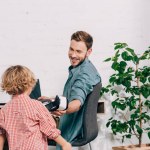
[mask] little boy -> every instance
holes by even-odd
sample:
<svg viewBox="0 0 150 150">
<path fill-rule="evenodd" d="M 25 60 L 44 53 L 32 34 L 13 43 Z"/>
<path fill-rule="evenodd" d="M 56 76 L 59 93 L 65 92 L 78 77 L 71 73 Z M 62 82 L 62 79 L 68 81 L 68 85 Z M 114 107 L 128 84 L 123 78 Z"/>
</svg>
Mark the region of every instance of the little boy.
<svg viewBox="0 0 150 150">
<path fill-rule="evenodd" d="M 9 147 L 9 150 L 48 150 L 47 138 L 52 139 L 58 143 L 60 145 L 61 145 L 63 150 L 71 150 L 71 144 L 66 141 L 60 134 L 60 132 L 56 127 L 56 125 L 50 113 L 47 109 L 47 108 L 43 106 L 41 102 L 31 99 L 29 96 L 36 82 L 34 75 L 27 67 L 19 65 L 15 65 L 17 66 L 12 66 L 7 69 L 4 73 L 2 77 L 2 81 L 1 86 L 2 90 L 6 92 L 10 95 L 12 96 L 12 98 L 0 111 L 0 150 L 2 150 L 4 145 L 5 137 L 7 138 Z"/>
</svg>

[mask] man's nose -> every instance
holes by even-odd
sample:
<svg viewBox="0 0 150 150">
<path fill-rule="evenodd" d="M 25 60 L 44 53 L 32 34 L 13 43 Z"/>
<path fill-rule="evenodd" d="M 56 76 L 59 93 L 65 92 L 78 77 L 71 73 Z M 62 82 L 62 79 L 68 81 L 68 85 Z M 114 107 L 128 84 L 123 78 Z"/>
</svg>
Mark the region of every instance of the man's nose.
<svg viewBox="0 0 150 150">
<path fill-rule="evenodd" d="M 71 54 L 72 57 L 76 57 L 77 55 L 77 54 L 74 50 Z"/>
</svg>

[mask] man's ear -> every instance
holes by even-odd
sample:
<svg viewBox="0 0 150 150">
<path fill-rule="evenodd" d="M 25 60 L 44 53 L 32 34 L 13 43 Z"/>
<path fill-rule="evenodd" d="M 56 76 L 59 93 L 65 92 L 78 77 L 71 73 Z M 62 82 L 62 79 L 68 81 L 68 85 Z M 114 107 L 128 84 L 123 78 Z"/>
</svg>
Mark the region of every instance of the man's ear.
<svg viewBox="0 0 150 150">
<path fill-rule="evenodd" d="M 87 50 L 87 54 L 86 55 L 87 57 L 91 54 L 92 50 L 92 48 L 91 48 Z"/>
</svg>

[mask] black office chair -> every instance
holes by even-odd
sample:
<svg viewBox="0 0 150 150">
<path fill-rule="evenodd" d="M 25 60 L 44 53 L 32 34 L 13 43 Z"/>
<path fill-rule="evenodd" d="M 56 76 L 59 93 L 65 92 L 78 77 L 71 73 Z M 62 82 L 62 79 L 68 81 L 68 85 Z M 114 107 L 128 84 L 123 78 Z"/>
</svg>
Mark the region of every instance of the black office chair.
<svg viewBox="0 0 150 150">
<path fill-rule="evenodd" d="M 88 142 L 91 150 L 92 149 L 90 143 L 93 140 L 97 137 L 98 133 L 97 115 L 97 110 L 98 102 L 100 95 L 100 91 L 102 87 L 102 85 L 101 83 L 97 83 L 99 84 L 95 85 L 93 90 L 87 97 L 85 101 L 84 107 L 86 108 L 83 115 L 83 136 L 82 138 L 71 143 L 73 145 L 71 146 L 78 147 L 83 146 L 87 144 Z M 53 145 L 53 146 L 57 144 L 54 141 L 50 140 L 48 140 L 48 145 Z"/>
<path fill-rule="evenodd" d="M 102 84 L 101 83 L 97 83 L 99 84 L 95 85 L 93 90 L 87 97 L 86 102 L 85 100 L 85 105 L 84 107 L 86 108 L 84 112 L 83 119 L 83 135 L 82 139 L 77 140 L 72 143 L 72 146 L 79 147 L 85 145 L 89 143 L 90 149 L 92 149 L 90 143 L 93 140 L 97 137 L 98 133 L 97 115 L 97 110 L 98 102 L 100 95 L 100 91 L 102 87 Z"/>
</svg>

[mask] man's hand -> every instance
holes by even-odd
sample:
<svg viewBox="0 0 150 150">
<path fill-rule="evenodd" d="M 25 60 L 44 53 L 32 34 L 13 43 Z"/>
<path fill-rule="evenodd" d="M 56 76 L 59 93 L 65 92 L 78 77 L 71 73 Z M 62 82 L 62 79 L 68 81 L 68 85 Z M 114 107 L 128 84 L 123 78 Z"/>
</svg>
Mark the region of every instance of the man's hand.
<svg viewBox="0 0 150 150">
<path fill-rule="evenodd" d="M 66 114 L 66 110 L 58 110 L 51 112 L 51 113 L 57 116 L 61 116 L 65 114 Z"/>
<path fill-rule="evenodd" d="M 70 102 L 69 101 L 68 108 L 65 110 L 57 110 L 52 112 L 52 114 L 56 115 L 57 116 L 61 116 L 65 114 L 68 114 L 76 112 L 80 109 L 81 105 L 81 102 L 78 100 L 74 100 Z"/>
</svg>

